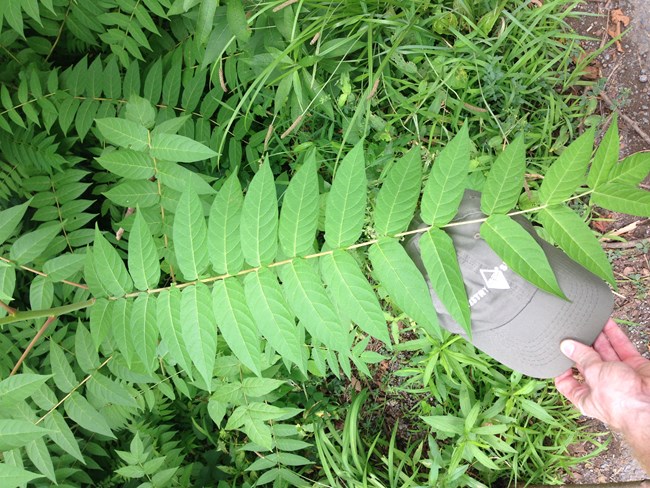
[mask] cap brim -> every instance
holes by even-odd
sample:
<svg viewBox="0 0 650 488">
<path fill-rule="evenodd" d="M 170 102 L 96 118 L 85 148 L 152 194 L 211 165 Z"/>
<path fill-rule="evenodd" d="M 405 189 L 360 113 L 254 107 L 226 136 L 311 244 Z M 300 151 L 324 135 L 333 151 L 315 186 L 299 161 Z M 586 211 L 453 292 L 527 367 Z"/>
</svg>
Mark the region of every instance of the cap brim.
<svg viewBox="0 0 650 488">
<path fill-rule="evenodd" d="M 559 284 L 569 301 L 563 300 L 540 289 L 536 292 L 520 314 L 504 325 L 495 329 L 473 333 L 471 342 L 484 352 L 510 368 L 533 377 L 542 378 L 550 378 L 558 376 L 574 365 L 560 350 L 560 341 L 571 338 L 591 346 L 604 327 L 613 310 L 613 296 L 607 284 L 571 260 L 562 252 L 550 245 L 543 243 L 549 262 L 554 270 Z"/>
</svg>

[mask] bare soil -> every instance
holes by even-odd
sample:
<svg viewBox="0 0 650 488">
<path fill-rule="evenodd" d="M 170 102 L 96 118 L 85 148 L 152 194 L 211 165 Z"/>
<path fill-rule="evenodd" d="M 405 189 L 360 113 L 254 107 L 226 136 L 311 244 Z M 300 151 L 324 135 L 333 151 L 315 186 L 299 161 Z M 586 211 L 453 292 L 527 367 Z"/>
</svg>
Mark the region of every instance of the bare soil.
<svg viewBox="0 0 650 488">
<path fill-rule="evenodd" d="M 640 151 L 650 151 L 650 1 L 646 0 L 587 0 L 577 9 L 587 14 L 571 23 L 576 31 L 594 39 L 582 43 L 587 52 L 594 52 L 608 44 L 618 29 L 625 33 L 621 41 L 607 48 L 591 66 L 593 74 L 606 83 L 600 95 L 599 111 L 603 117 L 609 117 L 614 109 L 618 111 L 622 157 Z M 603 212 L 603 221 L 594 224 L 600 232 L 619 232 L 626 244 L 603 242 L 612 261 L 618 286 L 614 316 L 624 327 L 639 351 L 650 359 L 650 266 L 649 261 L 650 239 L 650 220 L 621 214 Z M 592 459 L 575 467 L 565 481 L 576 484 L 639 481 L 650 477 L 638 464 L 620 435 L 609 431 L 605 425 L 592 419 L 584 418 L 580 421 L 588 431 L 600 433 L 601 442 L 609 442 L 608 448 Z M 570 446 L 570 451 L 579 457 L 595 447 L 586 445 Z M 641 186 L 650 190 L 650 176 Z"/>
</svg>

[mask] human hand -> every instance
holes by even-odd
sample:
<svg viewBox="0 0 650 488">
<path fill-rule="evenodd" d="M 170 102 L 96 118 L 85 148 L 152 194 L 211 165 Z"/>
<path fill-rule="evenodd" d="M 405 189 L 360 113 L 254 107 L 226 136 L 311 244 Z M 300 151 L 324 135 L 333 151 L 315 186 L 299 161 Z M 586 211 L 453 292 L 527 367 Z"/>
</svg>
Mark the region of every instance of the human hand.
<svg viewBox="0 0 650 488">
<path fill-rule="evenodd" d="M 616 430 L 628 431 L 643 418 L 650 419 L 650 360 L 644 359 L 614 321 L 610 319 L 594 343 L 593 348 L 572 340 L 562 341 L 561 350 L 566 356 L 575 361 L 576 366 L 584 378 L 584 383 L 578 382 L 574 377 L 571 369 L 555 379 L 556 388 L 585 415 L 597 418 Z"/>
</svg>

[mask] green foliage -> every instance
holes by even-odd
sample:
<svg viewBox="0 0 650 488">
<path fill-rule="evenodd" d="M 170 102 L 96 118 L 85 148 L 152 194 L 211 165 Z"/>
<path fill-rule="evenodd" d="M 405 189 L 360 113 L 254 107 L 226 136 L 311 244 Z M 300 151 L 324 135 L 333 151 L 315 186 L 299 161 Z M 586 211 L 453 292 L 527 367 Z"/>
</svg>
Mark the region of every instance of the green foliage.
<svg viewBox="0 0 650 488">
<path fill-rule="evenodd" d="M 467 347 L 458 351 L 438 326 L 426 281 L 398 242 L 420 206 L 424 220 L 423 258 L 435 289 L 448 310 L 469 331 L 469 314 L 454 251 L 443 228 L 453 219 L 466 187 L 483 188 L 484 234 L 505 259 L 526 278 L 559 293 L 535 241 L 507 214 L 518 200 L 570 257 L 612 282 L 612 273 L 591 230 L 567 203 L 576 200 L 643 215 L 650 213 L 647 193 L 637 187 L 649 168 L 647 154 L 633 155 L 618 164 L 617 127 L 613 123 L 586 174 L 593 147 L 594 129 L 567 146 L 583 100 L 563 98 L 554 87 L 573 85 L 580 75 L 569 70 L 576 39 L 559 28 L 568 12 L 558 0 L 533 10 L 517 2 L 451 2 L 405 5 L 307 2 L 295 4 L 166 0 L 77 2 L 20 0 L 1 4 L 2 66 L 0 70 L 0 402 L 1 486 L 209 486 L 296 485 L 364 476 L 361 452 L 366 444 L 354 431 L 363 400 L 354 400 L 342 439 L 330 418 L 339 414 L 333 392 L 351 380 L 372 375 L 385 350 L 404 348 L 398 333 L 385 319 L 402 311 L 413 321 L 414 333 L 430 348 L 423 371 L 412 375 L 446 407 L 421 414 L 440 437 L 466 437 L 462 449 L 410 447 L 411 461 L 391 442 L 392 461 L 383 457 L 383 438 L 368 447 L 376 479 L 399 487 L 407 475 L 394 473 L 394 461 L 460 487 L 490 480 L 498 455 L 514 455 L 499 442 L 501 434 L 516 437 L 523 451 L 527 444 L 517 425 L 556 421 L 555 397 L 544 396 L 544 408 L 526 397 L 542 389 L 538 381 L 526 393 L 505 387 L 523 380 L 504 376 Z M 499 408 L 485 409 L 496 397 L 469 387 L 468 366 L 496 385 Z M 532 168 L 547 177 L 521 198 L 525 172 Z M 324 468 L 336 462 L 336 446 L 354 445 L 340 471 Z M 509 418 L 516 409 L 531 416 Z M 481 424 L 497 418 L 492 430 Z"/>
</svg>

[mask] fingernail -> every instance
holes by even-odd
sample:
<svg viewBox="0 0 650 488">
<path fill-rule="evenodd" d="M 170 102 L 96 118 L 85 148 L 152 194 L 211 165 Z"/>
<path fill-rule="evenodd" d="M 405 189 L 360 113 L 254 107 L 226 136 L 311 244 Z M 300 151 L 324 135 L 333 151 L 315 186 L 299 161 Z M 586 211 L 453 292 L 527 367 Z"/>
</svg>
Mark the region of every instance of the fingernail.
<svg viewBox="0 0 650 488">
<path fill-rule="evenodd" d="M 571 357 L 574 351 L 575 347 L 572 341 L 568 340 L 563 340 L 565 341 L 562 341 L 560 346 L 562 353 L 568 357 Z"/>
</svg>

